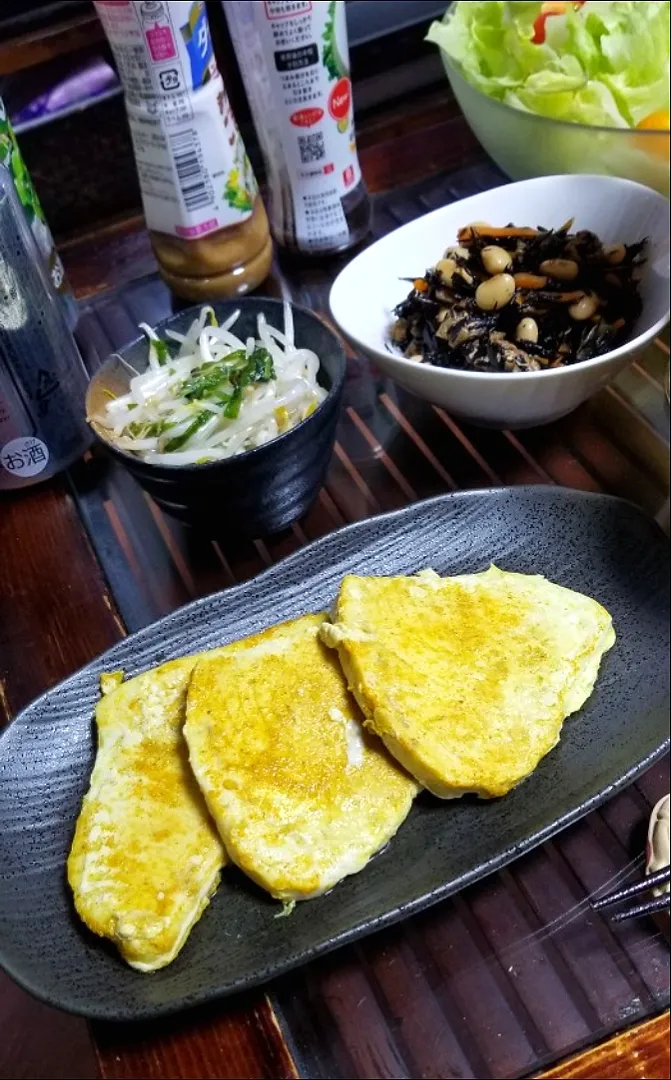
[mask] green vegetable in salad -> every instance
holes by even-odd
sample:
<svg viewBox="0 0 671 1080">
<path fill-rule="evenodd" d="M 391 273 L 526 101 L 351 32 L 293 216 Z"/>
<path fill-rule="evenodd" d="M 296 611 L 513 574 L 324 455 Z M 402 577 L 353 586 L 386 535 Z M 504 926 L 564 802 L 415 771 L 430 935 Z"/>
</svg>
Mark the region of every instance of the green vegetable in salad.
<svg viewBox="0 0 671 1080">
<path fill-rule="evenodd" d="M 191 377 L 185 381 L 182 387 L 182 393 L 188 400 L 208 398 L 224 383 L 229 381 L 234 367 L 244 361 L 246 354 L 244 350 L 237 350 L 228 355 L 225 362 L 207 365 L 197 369 Z"/>
<path fill-rule="evenodd" d="M 440 46 L 470 84 L 491 97 L 515 107 L 555 119 L 597 126 L 629 128 L 646 125 L 646 119 L 669 108 L 669 56 L 670 0 L 589 0 L 585 3 L 551 3 L 493 0 L 459 0 L 447 13 L 442 23 L 433 23 L 426 38 Z"/>
<path fill-rule="evenodd" d="M 183 396 L 190 401 L 211 398 L 223 384 L 230 383 L 234 390 L 239 391 L 254 383 L 267 382 L 276 377 L 274 367 L 270 353 L 264 347 L 257 347 L 247 359 L 245 350 L 237 350 L 229 354 L 224 362 L 204 365 L 196 370 L 191 377 L 184 382 L 181 389 Z M 218 396 L 218 404 L 225 404 L 231 400 L 231 395 Z"/>
<path fill-rule="evenodd" d="M 150 344 L 155 350 L 157 359 L 160 366 L 164 366 L 172 358 L 172 354 L 167 342 L 162 339 L 157 339 Z"/>
<path fill-rule="evenodd" d="M 197 414 L 186 429 L 179 435 L 176 436 L 166 442 L 164 448 L 165 452 L 172 452 L 181 449 L 198 430 L 203 427 L 206 422 L 211 419 L 213 414 L 208 410 L 204 410 Z"/>
<path fill-rule="evenodd" d="M 127 425 L 128 434 L 135 438 L 144 438 L 157 437 L 174 427 L 174 423 L 166 420 L 151 423 L 149 422 L 132 422 Z"/>
<path fill-rule="evenodd" d="M 232 395 L 229 395 L 224 408 L 224 416 L 228 419 L 234 420 L 238 418 L 243 399 L 242 390 L 238 388 L 234 391 Z"/>
<path fill-rule="evenodd" d="M 231 373 L 230 381 L 234 388 L 241 389 L 253 383 L 269 381 L 276 377 L 272 359 L 267 349 L 263 347 L 257 347 L 249 357 L 244 367 Z"/>
</svg>

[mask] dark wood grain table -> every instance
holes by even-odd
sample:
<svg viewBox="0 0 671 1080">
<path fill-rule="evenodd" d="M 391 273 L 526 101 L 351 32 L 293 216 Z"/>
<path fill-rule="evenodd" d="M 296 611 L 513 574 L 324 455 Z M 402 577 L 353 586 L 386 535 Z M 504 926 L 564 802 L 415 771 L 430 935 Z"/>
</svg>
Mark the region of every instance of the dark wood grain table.
<svg viewBox="0 0 671 1080">
<path fill-rule="evenodd" d="M 645 921 L 615 927 L 590 911 L 588 897 L 609 883 L 629 881 L 641 872 L 643 839 L 650 808 L 669 787 L 666 761 L 596 812 L 512 866 L 420 916 L 311 964 L 258 991 L 161 1021 L 136 1025 L 90 1024 L 38 1004 L 0 974 L 0 1077 L 164 1077 L 315 1078 L 518 1077 L 544 1074 L 555 1077 L 668 1077 L 669 950 L 662 928 Z M 9 721 L 23 705 L 124 636 L 189 600 L 249 578 L 309 541 L 346 523 L 448 490 L 515 484 L 555 484 L 622 495 L 637 502 L 668 530 L 668 412 L 663 385 L 670 347 L 662 338 L 613 386 L 566 419 L 543 428 L 515 433 L 479 430 L 407 395 L 352 353 L 337 444 L 325 487 L 307 517 L 282 535 L 246 543 L 191 533 L 163 515 L 124 472 L 94 453 L 65 476 L 0 502 L 0 723 Z M 504 180 L 482 157 L 454 107 L 442 93 L 417 97 L 397 113 L 383 111 L 361 127 L 362 165 L 374 197 L 376 235 L 441 204 Z M 130 219 L 70 242 L 62 250 L 83 311 L 78 332 L 90 367 L 133 335 L 138 320 L 156 321 L 171 311 L 171 296 L 159 280 L 141 219 Z M 329 284 L 342 262 L 307 265 L 278 261 L 268 288 L 324 313 Z"/>
</svg>

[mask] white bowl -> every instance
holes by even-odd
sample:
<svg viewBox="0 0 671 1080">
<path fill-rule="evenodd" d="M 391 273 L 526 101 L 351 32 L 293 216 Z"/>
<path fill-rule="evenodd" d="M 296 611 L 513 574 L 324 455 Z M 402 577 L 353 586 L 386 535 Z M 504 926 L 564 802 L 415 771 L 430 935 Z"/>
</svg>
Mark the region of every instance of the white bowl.
<svg viewBox="0 0 671 1080">
<path fill-rule="evenodd" d="M 392 232 L 355 257 L 337 276 L 330 293 L 330 310 L 344 336 L 406 390 L 477 424 L 507 428 L 526 427 L 546 423 L 572 411 L 626 368 L 669 319 L 669 202 L 657 192 L 628 180 L 594 175 L 562 175 L 537 178 L 501 186 L 440 208 Z M 457 229 L 475 221 L 557 228 L 573 216 L 575 230 L 590 229 L 605 243 L 633 243 L 647 236 L 649 244 L 641 289 L 643 309 L 631 341 L 599 357 L 563 368 L 527 373 L 484 373 L 446 369 L 404 358 L 388 341 L 394 307 L 409 293 L 409 283 L 399 279 L 419 277 L 440 258 L 446 246 L 456 243 Z"/>
</svg>

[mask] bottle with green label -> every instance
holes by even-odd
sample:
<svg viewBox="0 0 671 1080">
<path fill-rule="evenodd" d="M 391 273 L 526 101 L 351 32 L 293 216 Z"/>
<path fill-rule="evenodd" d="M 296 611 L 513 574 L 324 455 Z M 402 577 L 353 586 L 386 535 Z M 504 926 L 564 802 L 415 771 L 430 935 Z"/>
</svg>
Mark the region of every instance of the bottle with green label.
<svg viewBox="0 0 671 1080">
<path fill-rule="evenodd" d="M 77 308 L 66 279 L 63 267 L 37 195 L 24 162 L 13 130 L 3 103 L 0 97 L 0 165 L 4 166 L 12 180 L 24 213 L 44 261 L 55 290 L 62 299 L 69 325 L 72 329 L 77 321 Z"/>
</svg>

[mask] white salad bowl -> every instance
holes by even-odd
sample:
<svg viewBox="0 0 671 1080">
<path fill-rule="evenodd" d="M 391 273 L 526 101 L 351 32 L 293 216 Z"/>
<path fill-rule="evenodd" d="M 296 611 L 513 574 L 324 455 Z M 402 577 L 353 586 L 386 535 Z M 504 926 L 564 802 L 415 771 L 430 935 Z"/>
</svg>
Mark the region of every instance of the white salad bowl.
<svg viewBox="0 0 671 1080">
<path fill-rule="evenodd" d="M 531 179 L 504 185 L 445 206 L 395 230 L 360 253 L 337 276 L 330 293 L 330 311 L 343 334 L 353 346 L 373 360 L 382 371 L 408 391 L 476 424 L 506 428 L 521 428 L 547 423 L 568 413 L 618 376 L 669 320 L 669 203 L 661 194 L 634 182 L 611 177 L 587 175 L 561 175 Z M 573 217 L 573 230 L 587 229 L 596 233 L 604 244 L 633 243 L 648 238 L 647 260 L 640 285 L 643 309 L 630 341 L 600 357 L 562 368 L 532 372 L 498 373 L 459 371 L 406 359 L 390 341 L 389 332 L 394 319 L 393 309 L 409 292 L 408 278 L 419 277 L 441 257 L 446 247 L 456 242 L 458 228 L 482 220 L 497 225 L 559 227 Z"/>
</svg>

